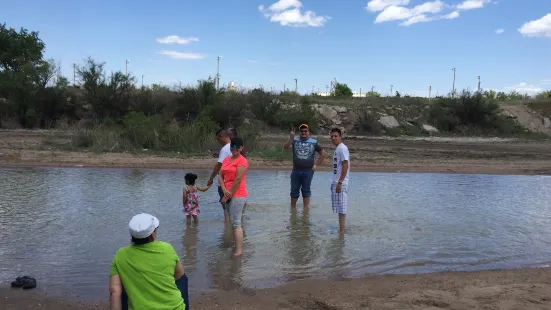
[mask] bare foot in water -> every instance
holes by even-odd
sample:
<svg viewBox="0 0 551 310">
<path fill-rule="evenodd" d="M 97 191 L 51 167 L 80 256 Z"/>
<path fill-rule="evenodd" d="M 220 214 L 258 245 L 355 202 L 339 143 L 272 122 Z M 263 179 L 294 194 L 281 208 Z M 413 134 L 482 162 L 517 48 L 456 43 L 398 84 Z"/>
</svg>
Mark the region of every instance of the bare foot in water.
<svg viewBox="0 0 551 310">
<path fill-rule="evenodd" d="M 242 256 L 242 252 L 236 253 L 238 252 L 234 252 L 232 255 L 232 257 L 236 258 L 237 257 L 241 257 Z"/>
</svg>

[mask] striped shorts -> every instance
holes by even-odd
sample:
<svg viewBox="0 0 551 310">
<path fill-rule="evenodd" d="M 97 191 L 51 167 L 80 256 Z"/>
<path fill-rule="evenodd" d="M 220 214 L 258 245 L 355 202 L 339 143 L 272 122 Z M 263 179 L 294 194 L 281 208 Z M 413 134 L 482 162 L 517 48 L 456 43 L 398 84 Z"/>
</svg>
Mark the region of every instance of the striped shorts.
<svg viewBox="0 0 551 310">
<path fill-rule="evenodd" d="M 336 188 L 337 184 L 333 183 L 331 186 L 331 196 L 333 213 L 336 214 L 346 214 L 347 212 L 347 185 L 341 185 L 341 191 L 340 193 L 336 193 Z"/>
</svg>

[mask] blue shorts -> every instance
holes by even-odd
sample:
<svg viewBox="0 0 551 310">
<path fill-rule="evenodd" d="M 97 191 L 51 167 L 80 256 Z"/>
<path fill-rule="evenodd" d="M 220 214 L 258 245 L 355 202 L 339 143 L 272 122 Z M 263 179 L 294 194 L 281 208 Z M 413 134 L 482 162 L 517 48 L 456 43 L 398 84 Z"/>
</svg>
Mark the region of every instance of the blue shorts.
<svg viewBox="0 0 551 310">
<path fill-rule="evenodd" d="M 291 187 L 290 196 L 295 199 L 299 197 L 299 192 L 301 192 L 303 198 L 308 198 L 311 196 L 311 192 L 310 188 L 314 173 L 314 171 L 310 170 L 305 171 L 293 170 L 291 173 Z"/>
<path fill-rule="evenodd" d="M 219 201 L 221 201 L 224 196 L 224 192 L 222 191 L 221 186 L 218 186 L 218 193 L 220 198 Z M 225 206 L 225 204 L 221 204 L 223 209 L 227 208 Z"/>
</svg>

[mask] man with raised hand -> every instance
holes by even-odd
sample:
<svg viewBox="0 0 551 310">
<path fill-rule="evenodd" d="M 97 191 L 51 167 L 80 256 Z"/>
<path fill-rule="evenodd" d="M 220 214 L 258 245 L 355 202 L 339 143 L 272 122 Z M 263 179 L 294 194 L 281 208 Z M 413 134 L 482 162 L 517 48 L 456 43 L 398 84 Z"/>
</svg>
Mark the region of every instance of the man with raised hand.
<svg viewBox="0 0 551 310">
<path fill-rule="evenodd" d="M 292 126 L 289 140 L 283 145 L 284 149 L 292 148 L 293 152 L 293 169 L 291 175 L 291 189 L 290 193 L 291 199 L 291 207 L 295 209 L 299 196 L 300 192 L 302 193 L 304 208 L 308 208 L 310 203 L 311 191 L 310 187 L 316 167 L 322 164 L 326 154 L 316 139 L 310 138 L 310 132 L 308 124 L 303 124 L 298 127 L 300 132 L 299 137 L 295 137 L 295 128 Z M 315 158 L 316 152 L 320 154 L 316 162 Z"/>
</svg>

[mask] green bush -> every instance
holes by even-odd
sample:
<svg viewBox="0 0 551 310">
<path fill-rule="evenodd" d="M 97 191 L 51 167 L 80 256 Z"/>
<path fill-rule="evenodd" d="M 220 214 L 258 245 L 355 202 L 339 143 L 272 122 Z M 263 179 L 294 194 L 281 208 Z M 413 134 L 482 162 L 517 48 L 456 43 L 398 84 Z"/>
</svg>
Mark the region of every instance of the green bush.
<svg viewBox="0 0 551 310">
<path fill-rule="evenodd" d="M 437 98 L 431 107 L 429 113 L 429 122 L 442 131 L 460 133 L 464 134 L 471 133 L 485 133 L 492 134 L 497 133 L 510 135 L 509 134 L 519 133 L 520 127 L 512 120 L 500 115 L 500 106 L 496 101 L 488 98 L 478 93 L 472 94 L 468 92 L 464 92 L 457 98 Z"/>
</svg>

